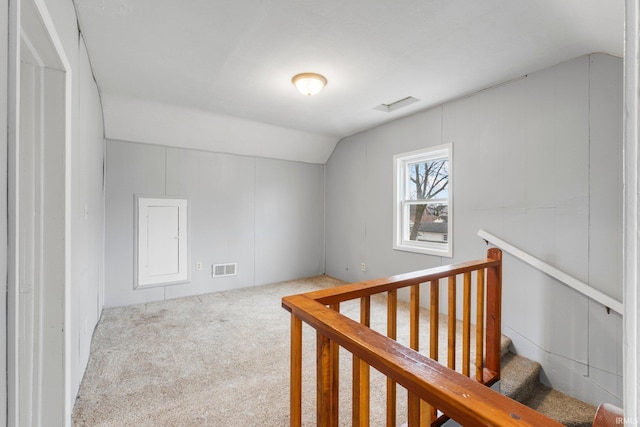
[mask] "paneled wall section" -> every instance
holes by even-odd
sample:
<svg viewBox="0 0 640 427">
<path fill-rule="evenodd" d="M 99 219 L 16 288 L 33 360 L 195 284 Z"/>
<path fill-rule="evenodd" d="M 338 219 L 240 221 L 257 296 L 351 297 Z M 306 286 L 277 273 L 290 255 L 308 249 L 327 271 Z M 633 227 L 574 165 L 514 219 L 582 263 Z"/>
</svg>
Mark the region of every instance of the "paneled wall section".
<svg viewBox="0 0 640 427">
<path fill-rule="evenodd" d="M 259 158 L 109 140 L 107 144 L 106 283 L 106 306 L 116 306 L 147 302 L 223 290 L 265 284 L 324 273 L 324 165 Z M 135 194 L 150 196 L 180 196 L 189 198 L 191 279 L 189 283 L 133 290 L 133 238 L 134 198 Z M 211 278 L 211 265 L 237 262 L 237 276 Z M 194 268 L 197 261 L 204 265 L 199 272 Z"/>
<path fill-rule="evenodd" d="M 327 274 L 351 281 L 379 277 L 482 257 L 487 245 L 475 234 L 482 228 L 612 296 L 621 299 L 622 117 L 622 60 L 607 55 L 597 54 L 581 57 L 472 95 L 341 140 L 326 166 Z M 516 352 L 541 362 L 544 369 L 544 380 L 559 389 L 593 403 L 610 402 L 621 405 L 621 317 L 508 255 L 504 259 L 504 332 L 512 338 Z M 454 162 L 454 257 L 450 259 L 392 250 L 392 155 L 452 141 Z M 368 266 L 365 274 L 358 267 L 363 261 Z"/>
<path fill-rule="evenodd" d="M 101 106 L 97 88 L 94 81 L 84 41 L 80 39 L 78 55 L 78 67 L 74 77 L 74 120 L 76 124 L 72 140 L 71 161 L 71 291 L 72 391 L 78 391 L 85 367 L 88 362 L 93 331 L 101 315 L 103 302 L 104 270 L 104 142 Z"/>
</svg>

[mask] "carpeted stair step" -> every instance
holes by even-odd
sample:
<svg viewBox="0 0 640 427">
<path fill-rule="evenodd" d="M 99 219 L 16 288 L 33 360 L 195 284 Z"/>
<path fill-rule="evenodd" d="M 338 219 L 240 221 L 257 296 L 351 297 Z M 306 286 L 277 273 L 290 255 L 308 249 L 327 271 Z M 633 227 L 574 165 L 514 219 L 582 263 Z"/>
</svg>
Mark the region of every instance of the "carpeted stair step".
<svg viewBox="0 0 640 427">
<path fill-rule="evenodd" d="M 501 335 L 501 353 L 500 355 L 501 359 L 505 357 L 510 351 L 510 349 L 512 342 L 510 338 L 504 335 Z"/>
<path fill-rule="evenodd" d="M 522 403 L 528 399 L 539 384 L 539 377 L 541 369 L 540 364 L 518 355 L 512 353 L 508 353 L 502 357 L 500 390 L 502 394 L 515 400 Z"/>
<path fill-rule="evenodd" d="M 543 385 L 539 384 L 533 391 L 530 397 L 523 403 L 527 406 L 569 427 L 591 427 L 596 410 L 594 406 L 588 404 Z"/>
<path fill-rule="evenodd" d="M 518 355 L 508 352 L 502 356 L 501 377 L 500 389 L 501 393 L 569 427 L 591 427 L 596 409 L 595 407 L 558 391 L 545 386 L 538 381 L 541 369 L 540 364 Z"/>
</svg>

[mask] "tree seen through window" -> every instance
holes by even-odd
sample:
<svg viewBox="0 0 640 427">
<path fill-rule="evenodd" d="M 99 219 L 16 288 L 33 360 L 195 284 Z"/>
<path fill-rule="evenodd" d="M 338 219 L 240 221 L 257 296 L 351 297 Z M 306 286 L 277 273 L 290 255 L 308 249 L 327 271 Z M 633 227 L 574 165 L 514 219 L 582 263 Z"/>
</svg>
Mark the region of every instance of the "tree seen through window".
<svg viewBox="0 0 640 427">
<path fill-rule="evenodd" d="M 410 211 L 410 240 L 423 240 L 430 241 L 436 236 L 446 241 L 446 231 L 448 224 L 448 203 L 447 205 L 449 176 L 448 159 L 440 159 L 410 164 L 408 168 L 409 174 L 408 178 L 410 182 L 408 186 L 410 200 L 425 200 L 425 203 L 412 204 Z"/>
</svg>

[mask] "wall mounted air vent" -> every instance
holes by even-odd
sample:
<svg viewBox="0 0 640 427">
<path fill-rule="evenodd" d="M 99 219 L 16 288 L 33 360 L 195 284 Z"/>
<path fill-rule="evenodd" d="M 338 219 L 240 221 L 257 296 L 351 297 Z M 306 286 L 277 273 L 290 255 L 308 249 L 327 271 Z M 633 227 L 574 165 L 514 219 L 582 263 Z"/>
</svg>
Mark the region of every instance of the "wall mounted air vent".
<svg viewBox="0 0 640 427">
<path fill-rule="evenodd" d="M 411 96 L 407 97 L 388 104 L 381 104 L 373 109 L 389 113 L 417 102 L 420 100 Z"/>
<path fill-rule="evenodd" d="M 221 277 L 232 276 L 236 275 L 237 267 L 237 263 L 230 263 L 228 264 L 217 264 L 212 266 L 212 277 Z"/>
</svg>

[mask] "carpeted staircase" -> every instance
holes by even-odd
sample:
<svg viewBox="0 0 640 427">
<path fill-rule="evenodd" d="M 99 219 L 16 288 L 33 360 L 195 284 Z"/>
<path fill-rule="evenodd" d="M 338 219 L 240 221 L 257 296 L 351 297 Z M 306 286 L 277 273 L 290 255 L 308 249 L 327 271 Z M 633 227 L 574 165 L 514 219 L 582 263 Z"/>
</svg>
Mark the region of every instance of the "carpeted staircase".
<svg viewBox="0 0 640 427">
<path fill-rule="evenodd" d="M 550 388 L 540 383 L 539 379 L 541 368 L 540 364 L 518 355 L 510 352 L 511 340 L 503 336 L 502 345 L 502 360 L 500 389 L 501 393 L 567 426 L 574 427 L 591 427 L 596 409 L 595 407 Z"/>
</svg>

